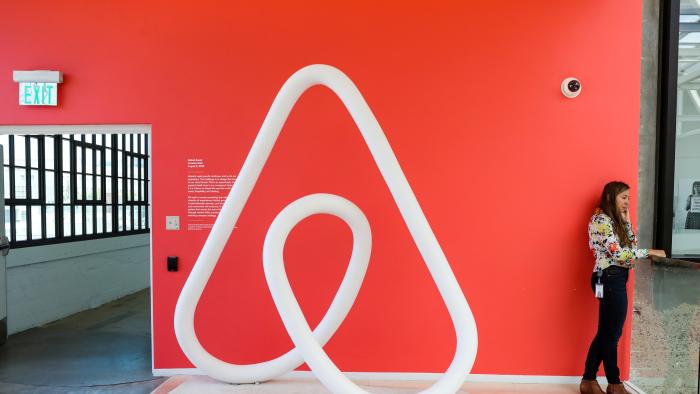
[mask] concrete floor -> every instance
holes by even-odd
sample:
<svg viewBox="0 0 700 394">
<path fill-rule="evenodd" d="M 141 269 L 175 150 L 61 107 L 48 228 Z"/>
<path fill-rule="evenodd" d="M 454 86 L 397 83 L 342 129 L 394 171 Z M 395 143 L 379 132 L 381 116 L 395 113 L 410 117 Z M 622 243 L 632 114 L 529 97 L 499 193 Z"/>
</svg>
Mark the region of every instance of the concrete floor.
<svg viewBox="0 0 700 394">
<path fill-rule="evenodd" d="M 94 309 L 79 313 L 55 322 L 10 336 L 7 343 L 0 347 L 0 393 L 35 394 L 39 393 L 56 394 L 70 393 L 81 394 L 116 393 L 142 394 L 150 393 L 166 379 L 153 377 L 151 371 L 150 315 L 150 295 L 147 289 Z"/>
</svg>

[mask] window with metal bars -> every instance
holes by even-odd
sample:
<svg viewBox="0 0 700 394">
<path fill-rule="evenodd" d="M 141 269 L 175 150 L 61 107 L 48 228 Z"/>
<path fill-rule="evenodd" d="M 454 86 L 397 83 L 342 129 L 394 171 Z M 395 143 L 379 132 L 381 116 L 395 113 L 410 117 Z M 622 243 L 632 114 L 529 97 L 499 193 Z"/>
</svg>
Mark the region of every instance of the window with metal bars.
<svg viewBox="0 0 700 394">
<path fill-rule="evenodd" d="M 150 232 L 149 205 L 148 139 L 146 134 L 62 134 L 58 135 L 0 135 L 0 143 L 4 148 L 4 160 L 5 231 L 14 248 Z"/>
</svg>

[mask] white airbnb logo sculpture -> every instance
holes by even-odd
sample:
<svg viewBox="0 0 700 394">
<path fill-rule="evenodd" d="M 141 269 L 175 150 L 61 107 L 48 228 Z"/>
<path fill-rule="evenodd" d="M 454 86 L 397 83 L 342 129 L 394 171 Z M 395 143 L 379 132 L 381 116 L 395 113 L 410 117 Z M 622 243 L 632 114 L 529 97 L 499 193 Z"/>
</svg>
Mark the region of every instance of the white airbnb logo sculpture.
<svg viewBox="0 0 700 394">
<path fill-rule="evenodd" d="M 457 343 L 454 359 L 443 377 L 422 393 L 456 393 L 472 367 L 477 353 L 477 329 L 472 313 L 446 258 L 430 227 L 380 126 L 358 89 L 348 77 L 336 68 L 325 65 L 312 65 L 299 70 L 288 79 L 277 95 L 236 180 L 222 208 L 178 299 L 174 319 L 175 332 L 181 348 L 192 363 L 205 373 L 219 380 L 234 383 L 250 383 L 268 380 L 293 370 L 305 361 L 320 381 L 333 393 L 366 393 L 341 373 L 322 348 L 336 331 L 353 305 L 367 269 L 371 248 L 371 234 L 368 220 L 356 205 L 341 197 L 329 194 L 315 194 L 300 198 L 281 211 L 270 226 L 263 245 L 264 272 L 275 304 L 286 328 L 296 347 L 278 358 L 257 364 L 245 365 L 230 364 L 211 355 L 201 346 L 194 329 L 194 316 L 197 303 L 288 116 L 299 97 L 312 86 L 325 85 L 339 96 L 357 125 L 396 203 L 446 305 L 456 331 Z M 337 216 L 348 224 L 353 233 L 353 248 L 349 266 L 333 302 L 316 329 L 312 332 L 291 289 L 284 269 L 283 250 L 288 234 L 300 221 L 309 216 L 323 213 Z"/>
</svg>

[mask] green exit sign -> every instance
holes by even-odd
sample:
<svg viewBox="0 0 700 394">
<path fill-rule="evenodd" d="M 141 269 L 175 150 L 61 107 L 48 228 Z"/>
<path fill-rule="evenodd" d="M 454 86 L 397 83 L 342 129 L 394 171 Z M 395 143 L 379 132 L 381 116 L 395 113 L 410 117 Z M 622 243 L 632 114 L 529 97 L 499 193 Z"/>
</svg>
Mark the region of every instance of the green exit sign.
<svg viewBox="0 0 700 394">
<path fill-rule="evenodd" d="M 57 93 L 58 87 L 57 83 L 47 82 L 19 82 L 19 104 L 22 105 L 45 106 L 57 106 Z"/>
</svg>

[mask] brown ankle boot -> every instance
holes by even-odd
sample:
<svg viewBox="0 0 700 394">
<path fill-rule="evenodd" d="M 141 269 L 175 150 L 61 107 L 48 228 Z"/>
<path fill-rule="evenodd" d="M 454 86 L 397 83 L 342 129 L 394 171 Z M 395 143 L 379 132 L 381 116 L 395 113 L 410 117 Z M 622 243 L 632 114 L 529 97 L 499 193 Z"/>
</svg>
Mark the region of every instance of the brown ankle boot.
<svg viewBox="0 0 700 394">
<path fill-rule="evenodd" d="M 580 393 L 583 394 L 606 394 L 599 385 L 597 380 L 587 380 L 583 379 L 580 384 Z"/>
<path fill-rule="evenodd" d="M 625 389 L 624 384 L 620 383 L 621 384 L 608 384 L 606 391 L 607 394 L 631 394 L 630 392 Z"/>
</svg>

